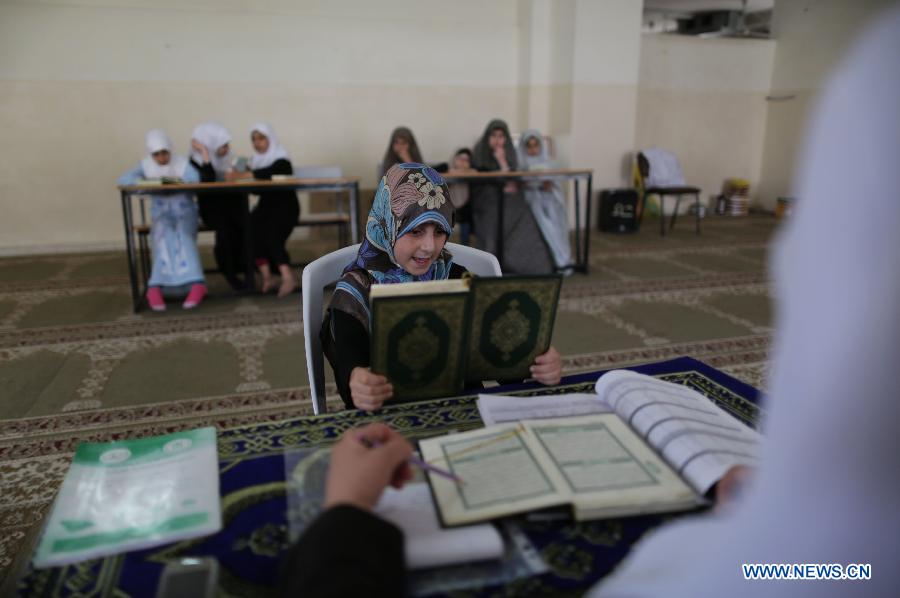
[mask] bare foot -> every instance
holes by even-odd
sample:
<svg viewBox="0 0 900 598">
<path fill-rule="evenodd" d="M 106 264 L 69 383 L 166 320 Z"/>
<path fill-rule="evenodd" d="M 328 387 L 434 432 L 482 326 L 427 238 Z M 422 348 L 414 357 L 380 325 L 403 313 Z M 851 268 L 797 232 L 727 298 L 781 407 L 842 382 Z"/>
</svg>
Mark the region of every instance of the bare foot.
<svg viewBox="0 0 900 598">
<path fill-rule="evenodd" d="M 279 265 L 279 272 L 281 276 L 281 284 L 278 293 L 278 298 L 283 298 L 293 293 L 297 286 L 297 280 L 290 266 L 286 264 Z"/>
<path fill-rule="evenodd" d="M 297 286 L 297 282 L 293 276 L 285 276 L 287 277 L 282 277 L 282 281 L 277 294 L 278 298 L 283 298 L 291 294 L 296 290 Z"/>
<path fill-rule="evenodd" d="M 261 291 L 262 294 L 266 294 L 274 290 L 277 286 L 273 276 L 265 277 L 265 276 L 262 278 Z"/>
</svg>

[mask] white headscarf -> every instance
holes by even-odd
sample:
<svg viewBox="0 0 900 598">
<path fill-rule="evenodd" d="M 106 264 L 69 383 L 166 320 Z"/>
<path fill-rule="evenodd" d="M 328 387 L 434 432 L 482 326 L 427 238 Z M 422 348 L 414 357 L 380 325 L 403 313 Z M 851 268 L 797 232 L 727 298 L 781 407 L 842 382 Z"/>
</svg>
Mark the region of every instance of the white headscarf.
<svg viewBox="0 0 900 598">
<path fill-rule="evenodd" d="M 900 172 L 895 168 L 900 155 L 900 73 L 895 62 L 900 52 L 900 6 L 879 19 L 828 86 L 812 119 L 796 187 L 799 202 L 773 259 L 778 297 L 777 330 L 766 442 L 758 475 L 738 508 L 730 515 L 697 517 L 677 522 L 645 537 L 613 575 L 598 587 L 597 596 L 802 596 L 896 596 L 900 581 L 897 556 L 900 551 L 900 435 L 897 430 L 900 413 L 898 366 L 900 351 L 900 271 L 896 266 L 900 250 Z M 750 581 L 743 578 L 741 563 L 832 564 L 871 564 L 870 581 Z"/>
<path fill-rule="evenodd" d="M 551 168 L 553 165 L 548 153 L 548 150 L 540 133 L 535 129 L 528 129 L 521 134 L 518 147 L 519 157 L 519 163 L 523 170 L 530 170 L 542 168 Z M 537 156 L 530 156 L 527 151 L 527 141 L 532 138 L 538 139 L 540 152 Z"/>
<path fill-rule="evenodd" d="M 254 152 L 250 160 L 250 169 L 266 168 L 272 165 L 276 161 L 280 159 L 290 160 L 286 151 L 280 144 L 271 126 L 266 123 L 259 122 L 253 125 L 251 132 L 255 131 L 260 133 L 267 137 L 269 144 L 267 151 L 263 153 Z"/>
<path fill-rule="evenodd" d="M 172 144 L 165 132 L 160 129 L 151 129 L 146 135 L 145 140 L 145 144 L 149 154 L 143 158 L 141 163 L 143 171 L 143 175 L 148 178 L 175 177 L 183 177 L 187 162 L 186 158 L 171 153 Z M 162 150 L 166 150 L 170 152 L 170 161 L 165 165 L 158 164 L 151 154 Z"/>
<path fill-rule="evenodd" d="M 217 175 L 223 175 L 231 169 L 233 160 L 231 149 L 223 157 L 217 154 L 218 149 L 231 141 L 231 135 L 227 128 L 217 122 L 205 122 L 197 126 L 192 133 L 192 138 L 205 146 L 209 154 L 209 160 Z M 200 153 L 192 148 L 191 157 L 197 165 L 202 165 L 205 161 Z"/>
</svg>

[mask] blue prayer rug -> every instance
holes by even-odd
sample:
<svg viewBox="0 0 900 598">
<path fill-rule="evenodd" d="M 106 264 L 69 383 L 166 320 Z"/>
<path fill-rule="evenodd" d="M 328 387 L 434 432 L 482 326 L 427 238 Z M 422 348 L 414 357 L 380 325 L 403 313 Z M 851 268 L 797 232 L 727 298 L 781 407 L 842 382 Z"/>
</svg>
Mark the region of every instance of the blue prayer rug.
<svg viewBox="0 0 900 598">
<path fill-rule="evenodd" d="M 316 417 L 310 416 L 219 431 L 218 439 L 223 530 L 211 536 L 46 570 L 29 569 L 18 585 L 19 596 L 78 596 L 153 597 L 165 563 L 178 558 L 209 556 L 216 558 L 220 564 L 219 587 L 227 596 L 276 596 L 281 557 L 288 547 L 287 510 L 284 454 L 286 450 L 326 445 L 337 440 L 345 430 L 374 421 L 384 421 L 412 440 L 482 427 L 476 403 L 477 393 L 472 395 L 402 404 L 385 408 L 375 415 L 357 411 L 343 411 Z M 453 595 L 580 595 L 615 567 L 644 533 L 675 516 L 657 515 L 582 522 L 516 520 L 550 568 L 547 574 L 515 581 L 504 588 L 484 588 L 474 592 L 457 592 Z M 755 427 L 760 415 L 758 390 L 696 360 L 684 357 L 628 369 L 694 388 L 746 424 Z M 521 395 L 591 393 L 601 371 L 564 377 L 559 386 L 547 387 L 534 383 L 499 386 L 477 392 Z"/>
</svg>

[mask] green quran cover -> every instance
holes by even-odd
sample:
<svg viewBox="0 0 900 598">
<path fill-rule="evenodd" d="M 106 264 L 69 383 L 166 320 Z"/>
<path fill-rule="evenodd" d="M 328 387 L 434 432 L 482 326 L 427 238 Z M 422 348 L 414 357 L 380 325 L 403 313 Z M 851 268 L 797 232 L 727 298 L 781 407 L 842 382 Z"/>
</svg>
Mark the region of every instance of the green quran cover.
<svg viewBox="0 0 900 598">
<path fill-rule="evenodd" d="M 373 285 L 370 296 L 372 317 L 370 349 L 372 371 L 387 376 L 394 388 L 393 402 L 399 402 L 457 395 L 464 389 L 466 381 L 521 379 L 530 377 L 529 368 L 536 356 L 545 352 L 550 345 L 561 283 L 562 275 L 538 276 L 473 277 L 456 280 Z"/>
</svg>

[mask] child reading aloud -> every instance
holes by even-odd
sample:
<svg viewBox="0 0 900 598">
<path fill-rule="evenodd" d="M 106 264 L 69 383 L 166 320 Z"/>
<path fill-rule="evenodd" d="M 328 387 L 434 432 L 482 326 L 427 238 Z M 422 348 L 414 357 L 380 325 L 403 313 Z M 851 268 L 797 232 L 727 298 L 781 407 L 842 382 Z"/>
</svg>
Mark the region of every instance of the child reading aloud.
<svg viewBox="0 0 900 598">
<path fill-rule="evenodd" d="M 149 306 L 155 311 L 164 311 L 166 307 L 162 291 L 163 287 L 178 288 L 191 285 L 183 306 L 184 310 L 194 308 L 201 302 L 206 293 L 205 279 L 196 244 L 196 236 L 198 224 L 198 208 L 191 194 L 152 195 L 151 214 L 152 220 L 151 237 L 153 260 L 146 298 Z M 199 175 L 186 158 L 171 153 L 171 143 L 167 135 L 161 129 L 153 129 L 146 134 L 146 146 L 149 154 L 135 167 L 118 178 L 118 185 L 133 185 L 140 179 L 175 179 L 190 183 L 199 182 Z"/>
<path fill-rule="evenodd" d="M 444 247 L 451 232 L 454 213 L 447 186 L 441 176 L 432 168 L 416 163 L 404 163 L 392 166 L 381 180 L 366 225 L 366 238 L 361 245 L 356 259 L 346 267 L 337 285 L 321 330 L 321 337 L 324 353 L 333 367 L 339 392 L 346 406 L 371 411 L 378 409 L 394 395 L 389 379 L 369 371 L 369 293 L 371 285 L 461 278 L 467 268 L 454 262 L 453 257 Z M 558 383 L 561 373 L 561 357 L 552 345 L 546 353 L 538 356 L 531 368 L 532 377 L 543 384 L 552 385 Z"/>
</svg>

